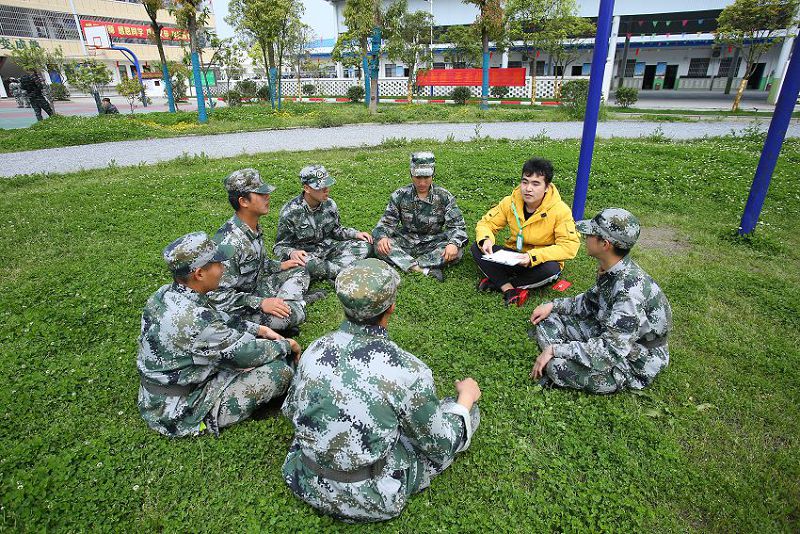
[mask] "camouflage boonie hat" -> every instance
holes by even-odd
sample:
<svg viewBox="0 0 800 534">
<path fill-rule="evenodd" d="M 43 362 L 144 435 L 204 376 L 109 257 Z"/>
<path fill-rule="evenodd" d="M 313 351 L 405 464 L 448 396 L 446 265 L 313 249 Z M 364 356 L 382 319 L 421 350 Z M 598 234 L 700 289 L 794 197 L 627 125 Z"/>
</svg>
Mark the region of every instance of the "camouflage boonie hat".
<svg viewBox="0 0 800 534">
<path fill-rule="evenodd" d="M 246 168 L 235 171 L 225 178 L 223 183 L 227 192 L 235 192 L 246 193 L 253 192 L 263 194 L 270 194 L 277 188 L 262 181 L 259 171 L 252 168 Z"/>
<path fill-rule="evenodd" d="M 208 236 L 205 232 L 195 232 L 182 236 L 171 243 L 163 250 L 163 257 L 172 273 L 179 276 L 186 276 L 195 270 L 213 262 L 221 262 L 227 260 L 230 256 L 219 248 Z"/>
<path fill-rule="evenodd" d="M 316 190 L 331 186 L 335 184 L 335 180 L 322 165 L 310 165 L 303 168 L 300 172 L 299 176 L 303 185 L 308 185 Z"/>
<path fill-rule="evenodd" d="M 336 293 L 349 317 L 358 320 L 366 320 L 377 316 L 386 310 L 395 302 L 397 290 L 400 283 L 400 278 L 396 271 L 386 263 L 376 258 L 371 258 L 357 261 L 346 268 L 337 276 L 335 283 Z"/>
<path fill-rule="evenodd" d="M 632 249 L 640 234 L 640 224 L 637 218 L 629 211 L 619 208 L 606 208 L 590 220 L 581 220 L 576 223 L 576 228 L 581 234 L 598 236 L 623 249 Z"/>
<path fill-rule="evenodd" d="M 435 155 L 431 152 L 416 152 L 411 154 L 410 161 L 410 175 L 417 177 L 433 177 L 435 170 Z"/>
</svg>

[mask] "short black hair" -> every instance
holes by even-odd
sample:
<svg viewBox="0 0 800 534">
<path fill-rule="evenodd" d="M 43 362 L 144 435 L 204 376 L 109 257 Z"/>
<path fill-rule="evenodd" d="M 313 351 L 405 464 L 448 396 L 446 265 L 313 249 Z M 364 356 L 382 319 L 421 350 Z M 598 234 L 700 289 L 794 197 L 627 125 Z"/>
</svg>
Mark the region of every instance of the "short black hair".
<svg viewBox="0 0 800 534">
<path fill-rule="evenodd" d="M 365 319 L 356 319 L 350 316 L 346 309 L 344 313 L 346 317 L 349 321 L 358 325 L 365 326 L 373 326 L 378 325 L 391 306 L 391 304 L 387 309 L 375 316 Z"/>
<path fill-rule="evenodd" d="M 249 201 L 250 199 L 250 192 L 230 191 L 228 193 L 228 199 L 230 204 L 236 212 L 241 208 L 239 200 L 242 196 Z"/>
<path fill-rule="evenodd" d="M 613 250 L 616 256 L 624 257 L 628 255 L 630 251 L 630 249 L 628 249 L 622 248 L 612 244 Z"/>
<path fill-rule="evenodd" d="M 524 163 L 522 170 L 522 176 L 529 176 L 538 175 L 543 177 L 546 184 L 550 184 L 552 180 L 554 171 L 551 161 L 541 158 L 531 158 Z"/>
<path fill-rule="evenodd" d="M 102 99 L 102 101 L 106 101 L 110 103 L 110 101 L 111 103 L 110 98 L 106 97 Z"/>
</svg>

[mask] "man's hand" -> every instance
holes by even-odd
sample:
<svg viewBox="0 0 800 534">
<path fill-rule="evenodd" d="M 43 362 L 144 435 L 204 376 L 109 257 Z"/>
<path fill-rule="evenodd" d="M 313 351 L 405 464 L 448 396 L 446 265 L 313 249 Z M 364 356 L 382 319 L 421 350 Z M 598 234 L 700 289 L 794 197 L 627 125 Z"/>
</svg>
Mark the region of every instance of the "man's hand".
<svg viewBox="0 0 800 534">
<path fill-rule="evenodd" d="M 302 353 L 302 349 L 300 345 L 292 338 L 288 338 L 287 341 L 289 342 L 291 350 L 294 355 L 294 359 L 295 363 L 298 363 L 300 359 Z"/>
<path fill-rule="evenodd" d="M 300 260 L 296 259 L 291 259 L 291 258 L 280 263 L 280 267 L 281 271 L 285 271 L 300 266 L 304 266 L 304 262 Z"/>
<path fill-rule="evenodd" d="M 442 254 L 442 257 L 445 263 L 449 263 L 454 260 L 455 260 L 458 254 L 458 249 L 456 245 L 450 242 L 445 248 Z"/>
<path fill-rule="evenodd" d="M 307 251 L 299 250 L 293 250 L 290 254 L 289 258 L 292 260 L 298 261 L 300 265 L 305 266 L 307 261 L 308 255 Z"/>
<path fill-rule="evenodd" d="M 367 232 L 359 232 L 356 234 L 356 238 L 360 240 L 365 241 L 371 244 L 373 243 L 373 238 L 371 234 Z"/>
<path fill-rule="evenodd" d="M 534 363 L 532 370 L 529 377 L 534 380 L 542 377 L 546 366 L 554 356 L 553 348 L 550 344 L 541 353 L 537 358 Z"/>
<path fill-rule="evenodd" d="M 540 322 L 548 317 L 552 311 L 553 307 L 553 302 L 541 304 L 535 308 L 530 318 L 532 324 L 536 325 Z"/>
<path fill-rule="evenodd" d="M 273 340 L 281 340 L 285 338 L 267 326 L 261 325 L 258 330 L 258 337 Z"/>
<path fill-rule="evenodd" d="M 392 250 L 392 246 L 391 239 L 387 237 L 383 237 L 378 241 L 377 246 L 377 250 L 381 255 L 388 256 Z"/>
<path fill-rule="evenodd" d="M 493 246 L 494 244 L 490 238 L 486 238 L 481 244 L 480 247 L 484 254 L 488 255 L 492 253 L 493 251 Z"/>
<path fill-rule="evenodd" d="M 455 382 L 455 386 L 458 393 L 458 398 L 457 402 L 469 410 L 471 410 L 474 403 L 480 399 L 481 395 L 481 391 L 476 381 L 471 378 L 467 378 Z"/>
<path fill-rule="evenodd" d="M 260 309 L 263 313 L 273 315 L 280 318 L 285 318 L 289 317 L 291 313 L 290 309 L 283 299 L 275 297 L 271 298 L 266 298 L 261 301 Z"/>
<path fill-rule="evenodd" d="M 529 254 L 522 252 L 523 256 L 525 256 L 516 264 L 523 267 L 527 267 L 531 266 L 531 258 Z"/>
</svg>

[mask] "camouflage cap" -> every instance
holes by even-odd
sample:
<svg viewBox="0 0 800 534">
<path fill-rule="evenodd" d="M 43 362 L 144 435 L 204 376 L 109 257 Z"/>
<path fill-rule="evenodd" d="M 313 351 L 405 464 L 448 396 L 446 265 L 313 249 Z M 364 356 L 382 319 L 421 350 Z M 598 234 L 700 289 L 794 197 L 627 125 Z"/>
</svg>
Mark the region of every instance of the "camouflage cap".
<svg viewBox="0 0 800 534">
<path fill-rule="evenodd" d="M 324 166 L 315 164 L 304 167 L 300 172 L 299 176 L 303 185 L 308 185 L 314 189 L 320 189 L 331 186 L 335 184 L 335 180 L 327 171 Z"/>
<path fill-rule="evenodd" d="M 223 183 L 227 192 L 234 192 L 247 193 L 252 192 L 264 194 L 270 194 L 277 188 L 262 181 L 259 171 L 252 168 L 246 168 L 235 171 L 225 178 Z"/>
<path fill-rule="evenodd" d="M 230 256 L 219 248 L 208 236 L 205 232 L 195 232 L 182 236 L 171 243 L 163 250 L 163 257 L 172 273 L 179 276 L 186 276 L 195 270 L 213 262 L 219 262 L 227 260 Z"/>
<path fill-rule="evenodd" d="M 410 172 L 412 176 L 419 177 L 433 177 L 435 170 L 435 155 L 431 152 L 416 152 L 411 154 L 410 161 Z"/>
<path fill-rule="evenodd" d="M 579 233 L 586 235 L 596 235 L 623 249 L 632 249 L 640 234 L 640 224 L 637 218 L 629 211 L 619 208 L 606 208 L 592 219 L 579 221 L 575 224 Z"/>
<path fill-rule="evenodd" d="M 377 316 L 386 310 L 395 302 L 397 290 L 400 283 L 400 278 L 396 271 L 385 262 L 375 258 L 371 258 L 357 261 L 340 272 L 335 281 L 335 286 L 337 295 L 349 317 L 358 320 L 366 320 Z"/>
</svg>

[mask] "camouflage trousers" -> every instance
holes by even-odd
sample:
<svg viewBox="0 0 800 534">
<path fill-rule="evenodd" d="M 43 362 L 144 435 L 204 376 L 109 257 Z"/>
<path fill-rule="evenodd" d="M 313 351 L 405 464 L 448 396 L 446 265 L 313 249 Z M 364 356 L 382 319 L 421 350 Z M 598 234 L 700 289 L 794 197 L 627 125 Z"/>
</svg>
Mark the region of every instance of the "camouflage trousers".
<svg viewBox="0 0 800 534">
<path fill-rule="evenodd" d="M 327 241 L 312 251 L 307 251 L 309 255 L 305 267 L 313 280 L 334 280 L 343 269 L 358 260 L 366 258 L 372 253 L 372 245 L 365 241 L 355 239 L 343 241 Z"/>
<path fill-rule="evenodd" d="M 396 266 L 406 273 L 414 265 L 423 268 L 440 268 L 445 266 L 442 255 L 449 241 L 419 242 L 401 235 L 401 236 L 391 238 L 392 249 L 388 255 L 380 254 L 375 248 L 377 257 Z M 463 255 L 463 248 L 459 248 L 456 258 L 449 263 L 453 264 L 459 262 Z"/>
<path fill-rule="evenodd" d="M 26 100 L 21 93 L 20 93 L 13 94 L 17 104 L 18 109 L 19 108 L 30 107 L 30 105 Z"/>
<path fill-rule="evenodd" d="M 545 368 L 546 375 L 552 383 L 560 387 L 579 389 L 590 393 L 605 394 L 613 393 L 628 388 L 640 389 L 644 386 L 632 373 L 627 360 L 617 362 L 612 366 L 602 363 L 587 365 L 581 362 L 606 362 L 607 358 L 599 358 L 591 351 L 603 349 L 593 347 L 589 349 L 572 344 L 572 350 L 580 352 L 572 354 L 570 359 L 553 357 Z M 603 328 L 594 318 L 580 318 L 575 316 L 552 313 L 536 326 L 536 339 L 541 350 L 550 345 L 568 343 L 572 341 L 585 342 L 602 334 Z"/>
<path fill-rule="evenodd" d="M 257 407 L 286 392 L 294 375 L 293 369 L 283 358 L 238 374 L 225 388 L 212 409 L 213 418 L 217 428 L 224 428 L 249 418 Z"/>
<path fill-rule="evenodd" d="M 388 454 L 387 464 L 378 478 L 351 483 L 339 482 L 318 476 L 301 461 L 302 452 L 296 443 L 292 445 L 283 467 L 284 480 L 296 496 L 322 513 L 346 522 L 372 522 L 388 520 L 400 515 L 410 496 L 427 488 L 433 478 L 440 474 L 453 463 L 455 456 L 450 457 L 442 464 L 433 461 L 416 448 L 410 439 L 402 435 Z M 470 413 L 473 431 L 478 427 L 480 420 L 479 408 L 476 404 Z M 455 399 L 448 398 L 443 401 L 455 403 Z"/>
<path fill-rule="evenodd" d="M 261 276 L 256 290 L 258 295 L 264 298 L 283 298 L 290 310 L 290 315 L 286 319 L 258 311 L 248 314 L 245 319 L 268 327 L 275 330 L 282 330 L 302 324 L 306 318 L 304 295 L 307 291 L 310 283 L 309 273 L 304 268 L 299 267 L 263 276 Z"/>
<path fill-rule="evenodd" d="M 39 98 L 35 97 L 30 99 L 30 104 L 36 116 L 38 122 L 43 120 L 42 111 L 43 110 L 51 117 L 55 114 L 49 102 L 43 97 Z"/>
</svg>

